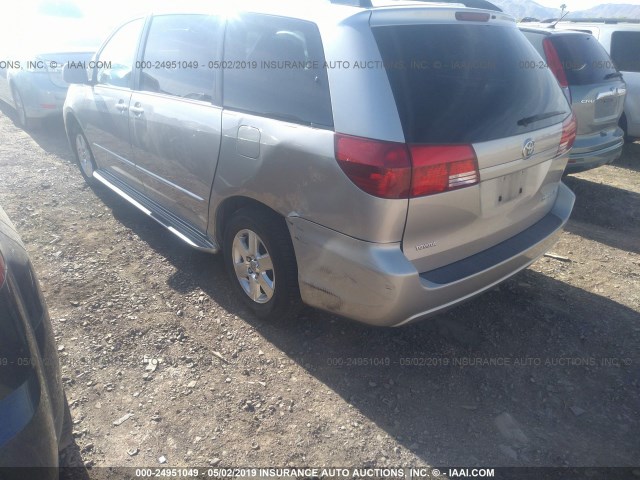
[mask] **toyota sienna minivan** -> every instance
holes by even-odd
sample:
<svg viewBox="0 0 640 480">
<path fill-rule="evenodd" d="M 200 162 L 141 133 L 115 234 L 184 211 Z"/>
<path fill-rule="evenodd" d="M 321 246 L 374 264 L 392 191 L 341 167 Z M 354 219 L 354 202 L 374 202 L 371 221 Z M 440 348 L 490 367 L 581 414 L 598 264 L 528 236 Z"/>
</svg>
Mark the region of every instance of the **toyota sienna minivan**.
<svg viewBox="0 0 640 480">
<path fill-rule="evenodd" d="M 317 0 L 309 2 L 263 2 L 224 12 L 186 10 L 158 13 L 126 22 L 107 39 L 94 58 L 94 68 L 65 68 L 65 77 L 71 84 L 64 108 L 66 131 L 84 177 L 90 183 L 102 183 L 196 249 L 222 253 L 234 289 L 259 318 L 278 319 L 293 316 L 302 303 L 373 325 L 397 326 L 432 315 L 483 292 L 526 267 L 551 247 L 570 214 L 575 197 L 561 180 L 577 130 L 571 107 L 549 69 L 524 69 L 521 62 L 540 57 L 516 26 L 514 19 L 498 10 L 426 3 L 373 6 L 363 1 L 357 6 Z"/>
</svg>

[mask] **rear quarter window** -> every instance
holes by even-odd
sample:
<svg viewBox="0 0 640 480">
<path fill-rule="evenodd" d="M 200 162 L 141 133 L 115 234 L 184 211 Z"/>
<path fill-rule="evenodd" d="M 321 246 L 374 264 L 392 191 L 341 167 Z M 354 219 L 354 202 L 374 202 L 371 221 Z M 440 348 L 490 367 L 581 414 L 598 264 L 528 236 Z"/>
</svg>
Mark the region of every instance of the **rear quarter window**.
<svg viewBox="0 0 640 480">
<path fill-rule="evenodd" d="M 413 143 L 449 144 L 454 143 L 476 143 L 525 133 L 561 122 L 570 113 L 570 108 L 553 74 L 547 68 L 538 68 L 542 60 L 534 48 L 516 28 L 496 25 L 475 25 L 407 25 L 374 27 L 373 32 L 384 63 L 395 67 L 387 68 L 387 72 L 407 141 Z M 552 117 L 529 123 L 520 120 L 550 113 L 559 113 Z"/>
<path fill-rule="evenodd" d="M 268 117 L 307 125 L 331 128 L 333 121 L 327 75 L 324 65 L 325 59 L 319 31 L 315 24 L 305 21 L 275 16 L 255 14 L 244 14 L 229 20 L 226 28 L 223 66 L 224 76 L 224 107 Z"/>
<path fill-rule="evenodd" d="M 640 32 L 624 32 L 621 31 L 612 33 L 611 44 L 611 57 L 620 71 L 635 72 L 640 72 Z"/>
</svg>

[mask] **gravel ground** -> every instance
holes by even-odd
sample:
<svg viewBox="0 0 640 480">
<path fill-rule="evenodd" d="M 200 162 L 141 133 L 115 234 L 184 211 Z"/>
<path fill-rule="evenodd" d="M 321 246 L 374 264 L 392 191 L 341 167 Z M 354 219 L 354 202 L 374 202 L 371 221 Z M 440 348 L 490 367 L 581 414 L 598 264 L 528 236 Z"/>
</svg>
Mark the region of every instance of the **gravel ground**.
<svg viewBox="0 0 640 480">
<path fill-rule="evenodd" d="M 15 126 L 8 107 L 2 106 L 0 117 L 0 202 L 19 229 L 31 256 L 48 303 L 60 351 L 63 378 L 73 417 L 76 445 L 68 457 L 87 466 L 379 466 L 637 466 L 640 455 L 640 354 L 640 142 L 626 145 L 623 158 L 615 164 L 565 179 L 578 198 L 572 218 L 552 253 L 491 292 L 434 319 L 400 329 L 374 329 L 309 308 L 292 324 L 267 324 L 256 320 L 233 296 L 220 258 L 194 251 L 106 189 L 86 187 L 72 159 L 60 120 L 50 121 L 28 134 Z"/>
</svg>

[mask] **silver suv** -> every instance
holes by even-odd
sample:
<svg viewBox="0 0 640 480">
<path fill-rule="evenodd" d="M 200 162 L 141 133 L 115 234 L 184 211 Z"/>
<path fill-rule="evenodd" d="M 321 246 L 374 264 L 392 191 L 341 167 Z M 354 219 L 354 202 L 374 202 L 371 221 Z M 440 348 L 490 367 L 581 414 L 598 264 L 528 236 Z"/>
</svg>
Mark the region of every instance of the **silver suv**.
<svg viewBox="0 0 640 480">
<path fill-rule="evenodd" d="M 496 11 L 437 4 L 404 5 L 369 8 L 320 1 L 271 3 L 236 12 L 176 12 L 135 19 L 118 28 L 96 53 L 94 70 L 66 68 L 64 77 L 72 84 L 63 109 L 68 136 L 86 181 L 104 184 L 195 248 L 211 252 L 221 251 L 235 289 L 258 317 L 272 319 L 292 316 L 302 303 L 374 325 L 397 326 L 434 314 L 488 289 L 532 263 L 552 245 L 571 212 L 575 196 L 560 182 L 577 129 L 570 106 L 549 69 L 523 69 L 521 62 L 540 57 L 509 16 Z"/>
<path fill-rule="evenodd" d="M 626 93 L 626 85 L 610 57 L 596 38 L 587 33 L 574 31 L 521 27 L 522 31 L 544 59 L 544 64 L 538 65 L 534 59 L 527 66 L 531 68 L 547 67 L 551 69 L 572 105 L 577 121 L 577 135 L 566 170 L 567 173 L 575 173 L 614 162 L 621 156 L 624 142 L 624 130 L 618 126 L 623 112 Z"/>
</svg>

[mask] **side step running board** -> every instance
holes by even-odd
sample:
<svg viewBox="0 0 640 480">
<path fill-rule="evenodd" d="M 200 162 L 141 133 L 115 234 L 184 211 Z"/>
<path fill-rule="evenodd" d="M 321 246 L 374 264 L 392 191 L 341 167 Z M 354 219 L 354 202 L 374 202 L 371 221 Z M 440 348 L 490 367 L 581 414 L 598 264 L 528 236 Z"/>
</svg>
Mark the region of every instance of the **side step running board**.
<svg viewBox="0 0 640 480">
<path fill-rule="evenodd" d="M 217 253 L 219 249 L 218 245 L 203 235 L 190 228 L 150 200 L 145 198 L 123 185 L 106 172 L 102 171 L 93 171 L 93 177 L 131 204 L 160 224 L 181 240 L 193 248 L 210 253 Z"/>
</svg>

